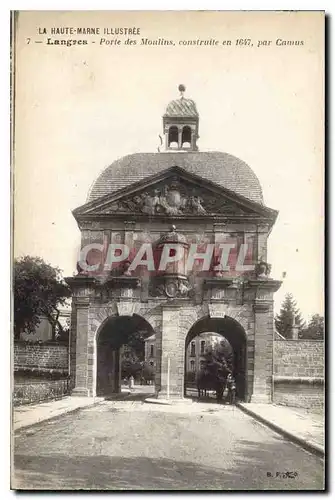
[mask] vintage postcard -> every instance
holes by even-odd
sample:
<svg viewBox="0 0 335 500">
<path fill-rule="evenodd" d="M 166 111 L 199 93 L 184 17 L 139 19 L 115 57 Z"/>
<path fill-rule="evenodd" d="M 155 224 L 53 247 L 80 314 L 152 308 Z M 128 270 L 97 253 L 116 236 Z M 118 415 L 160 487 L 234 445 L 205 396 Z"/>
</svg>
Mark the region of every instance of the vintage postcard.
<svg viewBox="0 0 335 500">
<path fill-rule="evenodd" d="M 12 375 L 12 453 L 11 488 L 17 490 L 157 490 L 320 491 L 325 489 L 324 444 L 324 148 L 325 14 L 319 11 L 21 11 L 12 13 L 11 71 L 13 204 L 14 217 Z"/>
</svg>

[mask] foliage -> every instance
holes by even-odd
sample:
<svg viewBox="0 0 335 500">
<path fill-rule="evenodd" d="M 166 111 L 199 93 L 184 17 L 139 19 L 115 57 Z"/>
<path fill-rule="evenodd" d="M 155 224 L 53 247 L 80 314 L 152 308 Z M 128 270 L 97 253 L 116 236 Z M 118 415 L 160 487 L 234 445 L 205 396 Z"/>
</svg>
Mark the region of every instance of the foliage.
<svg viewBox="0 0 335 500">
<path fill-rule="evenodd" d="M 146 382 L 153 381 L 155 377 L 155 371 L 153 366 L 140 360 L 135 351 L 127 346 L 125 346 L 126 348 L 123 353 L 123 358 L 121 362 L 121 375 L 122 379 L 127 379 L 131 376 L 138 380 L 142 379 Z"/>
<path fill-rule="evenodd" d="M 231 345 L 226 339 L 222 339 L 219 343 L 215 345 L 214 350 L 214 355 L 219 359 L 224 359 L 226 364 L 227 364 L 228 368 L 232 373 L 233 369 L 233 350 Z"/>
<path fill-rule="evenodd" d="M 56 380 L 61 379 L 68 378 L 67 374 L 67 370 L 63 369 L 54 369 L 31 367 L 23 367 L 14 371 L 14 377 L 15 383 L 19 381 L 22 383 L 28 380 L 35 380 L 44 379 L 42 380 L 51 379 Z"/>
<path fill-rule="evenodd" d="M 276 315 L 275 320 L 275 326 L 277 331 L 283 336 L 288 339 L 292 338 L 292 328 L 294 319 L 295 319 L 295 323 L 300 332 L 304 328 L 305 324 L 301 316 L 295 300 L 294 299 L 292 293 L 286 294 L 280 310 L 280 313 Z"/>
<path fill-rule="evenodd" d="M 127 332 L 127 323 L 118 331 L 118 337 L 123 340 L 122 352 L 121 373 L 122 378 L 128 378 L 132 376 L 136 379 L 142 378 L 147 381 L 153 380 L 155 372 L 152 366 L 144 362 L 145 354 L 145 345 L 144 341 L 151 332 L 146 329 L 141 329 L 137 328 Z"/>
<path fill-rule="evenodd" d="M 314 314 L 309 322 L 307 327 L 303 329 L 302 330 L 300 334 L 300 338 L 305 339 L 319 340 L 323 340 L 324 338 L 324 328 L 325 330 L 324 321 L 324 317 L 318 314 Z"/>
<path fill-rule="evenodd" d="M 142 370 L 142 363 L 134 352 L 130 351 L 128 351 L 126 356 L 122 358 L 121 365 L 121 375 L 122 379 L 131 377 L 132 375 L 135 379 L 140 377 Z"/>
<path fill-rule="evenodd" d="M 38 257 L 25 256 L 14 261 L 14 275 L 13 279 L 14 283 L 14 334 L 16 339 L 19 339 L 21 332 L 25 331 L 32 333 L 40 322 L 41 316 L 46 316 L 53 328 L 53 339 L 58 332 L 62 332 L 63 328 L 59 321 L 59 307 L 65 305 L 67 299 L 71 294 L 70 290 L 62 278 L 60 269 L 52 266 L 44 262 L 44 260 Z"/>
<path fill-rule="evenodd" d="M 69 394 L 70 388 L 70 383 L 68 378 L 57 380 L 41 380 L 39 381 L 26 379 L 24 383 L 18 382 L 14 382 L 13 395 L 13 405 L 15 406 L 40 402 L 55 399 L 61 398 Z"/>
<path fill-rule="evenodd" d="M 142 378 L 147 382 L 152 381 L 154 381 L 155 377 L 155 370 L 153 366 L 147 363 L 144 363 L 141 374 Z"/>
<path fill-rule="evenodd" d="M 63 327 L 62 330 L 58 329 L 58 330 L 55 337 L 56 337 L 57 342 L 67 342 L 69 341 L 70 329 L 69 327 Z"/>
<path fill-rule="evenodd" d="M 133 351 L 139 359 L 139 360 L 144 361 L 144 354 L 145 356 L 144 347 L 144 340 L 148 337 L 148 333 L 147 330 L 135 330 L 130 333 L 127 338 L 127 347 Z"/>
</svg>

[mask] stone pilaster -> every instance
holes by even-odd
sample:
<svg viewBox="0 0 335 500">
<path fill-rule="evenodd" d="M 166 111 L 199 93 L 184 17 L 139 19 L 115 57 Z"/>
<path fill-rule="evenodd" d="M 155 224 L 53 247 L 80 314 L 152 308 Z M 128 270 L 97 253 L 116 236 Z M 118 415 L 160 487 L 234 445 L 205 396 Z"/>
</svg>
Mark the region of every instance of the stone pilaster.
<svg viewBox="0 0 335 500">
<path fill-rule="evenodd" d="M 251 402 L 256 403 L 270 403 L 272 399 L 272 382 L 273 360 L 273 330 L 270 324 L 269 318 L 271 315 L 270 305 L 266 303 L 262 303 L 256 301 L 254 305 L 255 325 L 254 350 L 254 369 L 253 388 Z"/>
<path fill-rule="evenodd" d="M 161 376 L 159 398 L 168 399 L 179 399 L 183 398 L 184 359 L 184 345 L 182 337 L 180 334 L 180 307 L 166 304 L 162 308 L 162 313 L 161 368 Z"/>
<path fill-rule="evenodd" d="M 71 382 L 71 390 L 75 385 L 76 363 L 76 349 L 77 327 L 77 313 L 75 303 L 72 299 L 71 322 L 71 326 L 69 344 L 69 367 L 70 371 L 69 371 Z"/>
<path fill-rule="evenodd" d="M 77 322 L 76 347 L 76 358 L 75 381 L 75 386 L 72 392 L 73 395 L 89 396 L 88 383 L 88 346 L 89 310 L 89 297 L 77 297 L 76 300 Z"/>
</svg>

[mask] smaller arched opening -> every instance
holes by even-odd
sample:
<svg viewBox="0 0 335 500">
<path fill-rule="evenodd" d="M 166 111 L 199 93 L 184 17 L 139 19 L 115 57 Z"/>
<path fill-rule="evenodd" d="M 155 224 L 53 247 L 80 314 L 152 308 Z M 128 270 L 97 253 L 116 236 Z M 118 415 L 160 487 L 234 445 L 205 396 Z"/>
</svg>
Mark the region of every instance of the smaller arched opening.
<svg viewBox="0 0 335 500">
<path fill-rule="evenodd" d="M 188 126 L 184 126 L 182 132 L 182 148 L 183 148 L 187 149 L 191 147 L 192 133 L 191 128 Z"/>
<path fill-rule="evenodd" d="M 150 345 L 155 344 L 155 338 L 154 331 L 150 324 L 142 317 L 137 315 L 131 316 L 117 316 L 108 318 L 103 324 L 98 332 L 96 340 L 96 349 L 97 357 L 96 370 L 96 394 L 99 396 L 106 396 L 121 392 L 122 381 L 127 382 L 132 376 L 139 385 L 146 385 L 149 381 L 153 383 L 155 372 L 155 362 L 147 351 L 147 340 L 150 339 Z M 153 392 L 153 390 L 145 390 L 142 392 Z"/>
<path fill-rule="evenodd" d="M 197 388 L 196 383 L 197 377 L 206 362 L 206 356 L 217 349 L 224 353 L 224 357 L 235 379 L 237 388 L 236 395 L 239 400 L 246 401 L 248 389 L 247 384 L 246 353 L 246 334 L 243 328 L 237 321 L 230 317 L 218 318 L 211 318 L 207 316 L 198 321 L 192 326 L 187 335 L 185 341 L 185 359 L 184 382 L 184 396 L 187 397 L 197 396 Z"/>
<path fill-rule="evenodd" d="M 168 137 L 168 147 L 171 148 L 177 148 L 179 147 L 178 140 L 178 129 L 176 126 L 172 126 L 169 128 Z"/>
</svg>

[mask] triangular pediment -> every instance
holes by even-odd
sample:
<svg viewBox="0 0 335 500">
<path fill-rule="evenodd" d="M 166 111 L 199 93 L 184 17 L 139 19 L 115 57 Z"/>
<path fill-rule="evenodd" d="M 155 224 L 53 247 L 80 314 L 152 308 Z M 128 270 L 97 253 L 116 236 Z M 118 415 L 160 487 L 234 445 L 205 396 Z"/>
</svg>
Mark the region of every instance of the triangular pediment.
<svg viewBox="0 0 335 500">
<path fill-rule="evenodd" d="M 84 216 L 109 216 L 125 214 L 126 215 L 158 217 L 191 217 L 236 216 L 241 217 L 246 216 L 250 217 L 254 216 L 271 218 L 276 219 L 277 212 L 257 203 L 251 201 L 226 189 L 178 167 L 170 167 L 163 172 L 131 185 L 121 190 L 86 204 L 76 209 L 73 213 L 76 218 L 80 218 Z"/>
</svg>

